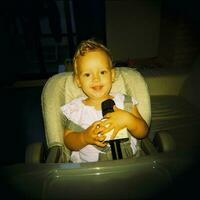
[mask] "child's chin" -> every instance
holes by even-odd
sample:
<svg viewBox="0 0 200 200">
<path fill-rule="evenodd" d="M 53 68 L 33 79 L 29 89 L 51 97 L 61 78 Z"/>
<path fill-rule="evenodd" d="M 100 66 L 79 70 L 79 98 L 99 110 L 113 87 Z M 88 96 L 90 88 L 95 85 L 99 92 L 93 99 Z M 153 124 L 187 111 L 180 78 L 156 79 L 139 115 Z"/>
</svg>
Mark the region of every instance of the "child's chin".
<svg viewBox="0 0 200 200">
<path fill-rule="evenodd" d="M 100 95 L 96 94 L 93 96 L 93 98 L 98 99 L 104 99 L 105 97 L 105 95 L 99 94 Z"/>
</svg>

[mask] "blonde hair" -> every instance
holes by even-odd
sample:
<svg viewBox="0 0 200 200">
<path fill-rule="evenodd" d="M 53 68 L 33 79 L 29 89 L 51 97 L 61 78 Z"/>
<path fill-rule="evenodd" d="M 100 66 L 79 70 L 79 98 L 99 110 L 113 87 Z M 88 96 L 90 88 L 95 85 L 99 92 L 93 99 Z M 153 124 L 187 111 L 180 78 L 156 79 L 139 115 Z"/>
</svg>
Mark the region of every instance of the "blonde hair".
<svg viewBox="0 0 200 200">
<path fill-rule="evenodd" d="M 111 63 L 111 68 L 112 66 L 112 57 L 110 52 L 109 49 L 102 44 L 93 40 L 94 39 L 89 39 L 87 40 L 83 40 L 78 46 L 73 58 L 73 66 L 75 74 L 77 74 L 77 64 L 76 62 L 79 56 L 84 56 L 86 53 L 94 51 L 100 50 L 106 53 L 109 58 Z"/>
</svg>

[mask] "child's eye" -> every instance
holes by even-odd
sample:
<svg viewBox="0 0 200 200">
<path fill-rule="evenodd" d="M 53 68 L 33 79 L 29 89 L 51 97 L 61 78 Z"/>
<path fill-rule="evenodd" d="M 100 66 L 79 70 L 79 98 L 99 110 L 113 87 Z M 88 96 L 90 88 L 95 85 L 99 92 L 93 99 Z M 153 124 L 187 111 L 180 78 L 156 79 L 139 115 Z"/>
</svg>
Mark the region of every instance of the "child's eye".
<svg viewBox="0 0 200 200">
<path fill-rule="evenodd" d="M 101 73 L 102 75 L 106 74 L 107 71 L 103 70 L 105 71 L 101 71 Z"/>
<path fill-rule="evenodd" d="M 85 77 L 89 77 L 91 75 L 89 73 L 85 73 L 84 75 Z"/>
</svg>

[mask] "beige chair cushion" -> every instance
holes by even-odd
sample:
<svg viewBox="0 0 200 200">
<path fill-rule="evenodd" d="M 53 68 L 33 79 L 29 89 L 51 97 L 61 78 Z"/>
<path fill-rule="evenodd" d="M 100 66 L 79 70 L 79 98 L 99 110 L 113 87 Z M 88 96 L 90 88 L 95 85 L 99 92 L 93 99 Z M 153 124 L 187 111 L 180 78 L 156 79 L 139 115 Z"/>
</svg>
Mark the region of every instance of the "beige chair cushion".
<svg viewBox="0 0 200 200">
<path fill-rule="evenodd" d="M 59 107 L 69 102 L 73 99 L 79 96 L 84 95 L 82 91 L 77 86 L 73 79 L 72 72 L 65 72 L 67 73 L 62 73 L 55 75 L 48 80 L 43 90 L 42 95 L 42 106 L 44 122 L 46 138 L 48 147 L 51 147 L 57 145 L 63 145 L 63 136 L 64 128 L 62 123 L 63 119 L 62 120 L 63 115 L 62 115 Z M 132 96 L 138 101 L 138 109 L 142 116 L 144 118 L 148 125 L 150 125 L 151 115 L 151 111 L 150 98 L 147 85 L 142 76 L 139 72 L 131 68 L 121 67 L 116 69 L 116 76 L 115 81 L 113 84 L 111 92 L 118 92 Z"/>
</svg>

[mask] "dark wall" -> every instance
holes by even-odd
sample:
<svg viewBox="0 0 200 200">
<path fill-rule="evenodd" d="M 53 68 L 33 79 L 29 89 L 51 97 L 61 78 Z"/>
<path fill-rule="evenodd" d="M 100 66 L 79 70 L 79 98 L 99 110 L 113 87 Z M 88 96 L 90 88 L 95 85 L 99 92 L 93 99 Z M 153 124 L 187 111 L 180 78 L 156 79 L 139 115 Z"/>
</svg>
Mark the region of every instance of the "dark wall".
<svg viewBox="0 0 200 200">
<path fill-rule="evenodd" d="M 82 40 L 88 39 L 93 37 L 105 43 L 106 43 L 106 39 L 105 20 L 105 1 L 103 0 L 89 0 L 85 1 L 79 0 L 73 0 L 74 8 L 75 23 L 76 25 L 77 37 L 78 43 Z"/>
<path fill-rule="evenodd" d="M 0 160 L 1 164 L 12 164 L 22 162 L 23 164 L 25 157 L 25 150 L 27 145 L 36 142 L 44 142 L 44 131 L 42 115 L 41 106 L 41 97 L 42 87 L 26 87 L 24 88 L 5 88 L 0 90 L 1 94 L 0 102 L 1 108 L 1 128 L 0 132 L 1 136 L 1 144 L 0 146 L 1 156 Z"/>
</svg>

